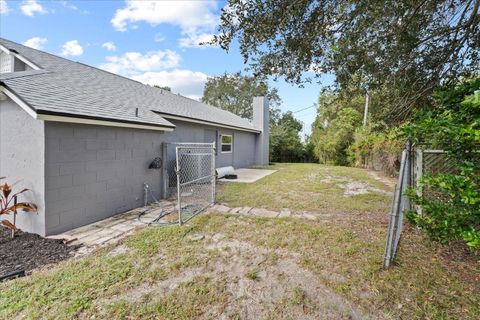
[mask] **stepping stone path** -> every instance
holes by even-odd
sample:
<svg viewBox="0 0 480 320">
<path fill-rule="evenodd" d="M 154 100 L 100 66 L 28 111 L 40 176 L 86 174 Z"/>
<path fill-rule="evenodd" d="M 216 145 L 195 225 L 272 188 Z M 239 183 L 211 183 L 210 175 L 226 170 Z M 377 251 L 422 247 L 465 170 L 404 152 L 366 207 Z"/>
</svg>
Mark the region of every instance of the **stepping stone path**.
<svg viewBox="0 0 480 320">
<path fill-rule="evenodd" d="M 207 209 L 208 214 L 213 212 L 226 214 L 239 215 L 243 215 L 260 217 L 273 218 L 282 218 L 286 217 L 303 218 L 309 220 L 315 220 L 318 218 L 314 214 L 306 212 L 298 213 L 292 213 L 289 209 L 285 208 L 280 211 L 274 211 L 262 208 L 243 207 L 239 207 L 231 208 L 223 204 L 217 204 Z"/>
<path fill-rule="evenodd" d="M 173 212 L 177 210 L 175 203 L 168 201 L 161 201 L 160 207 L 151 207 L 149 211 L 141 217 L 139 221 L 138 216 L 145 208 L 139 208 L 128 211 L 89 225 L 78 228 L 55 236 L 58 239 L 62 239 L 70 244 L 75 245 L 81 244 L 82 246 L 76 253 L 77 256 L 88 254 L 98 247 L 116 243 L 121 239 L 133 233 L 135 231 L 147 227 L 149 222 L 155 219 L 162 211 Z M 288 217 L 301 218 L 311 220 L 317 220 L 316 216 L 310 213 L 305 212 L 301 213 L 293 213 L 288 209 L 285 208 L 278 212 L 262 208 L 242 207 L 231 208 L 223 204 L 217 204 L 207 209 L 206 213 L 216 213 L 271 218 L 279 218 Z M 202 239 L 202 235 L 197 234 L 189 236 L 190 240 L 194 241 L 198 241 Z"/>
</svg>

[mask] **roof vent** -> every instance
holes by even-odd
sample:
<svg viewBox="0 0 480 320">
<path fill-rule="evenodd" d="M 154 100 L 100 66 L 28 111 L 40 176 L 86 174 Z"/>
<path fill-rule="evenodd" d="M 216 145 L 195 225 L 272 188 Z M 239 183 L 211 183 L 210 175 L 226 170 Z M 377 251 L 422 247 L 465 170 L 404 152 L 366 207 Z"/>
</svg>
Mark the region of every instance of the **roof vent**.
<svg viewBox="0 0 480 320">
<path fill-rule="evenodd" d="M 138 117 L 139 110 L 137 107 L 135 110 L 135 116 Z"/>
</svg>

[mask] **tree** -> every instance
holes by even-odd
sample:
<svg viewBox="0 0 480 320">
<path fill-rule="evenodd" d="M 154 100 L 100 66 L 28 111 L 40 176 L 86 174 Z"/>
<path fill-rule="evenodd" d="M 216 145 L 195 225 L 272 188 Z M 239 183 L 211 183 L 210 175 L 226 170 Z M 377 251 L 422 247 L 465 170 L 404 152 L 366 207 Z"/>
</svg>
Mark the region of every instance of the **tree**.
<svg viewBox="0 0 480 320">
<path fill-rule="evenodd" d="M 243 75 L 239 72 L 231 75 L 226 73 L 220 76 L 212 77 L 208 79 L 203 92 L 202 102 L 206 103 L 231 112 L 241 117 L 252 120 L 253 111 L 252 106 L 252 98 L 255 96 L 265 96 L 269 99 L 270 115 L 271 124 L 277 120 L 279 112 L 278 108 L 281 103 L 281 99 L 276 88 L 269 88 L 266 82 L 258 78 Z"/>
<path fill-rule="evenodd" d="M 480 54 L 480 0 L 383 0 L 363 1 L 305 0 L 271 0 L 257 1 L 229 0 L 222 12 L 218 35 L 212 41 L 226 50 L 230 48 L 233 40 L 238 39 L 240 52 L 255 74 L 281 76 L 294 83 L 305 81 L 301 73 L 311 70 L 318 76 L 322 73 L 335 73 L 339 87 L 347 86 L 354 74 L 361 79 L 361 88 L 370 90 L 389 88 L 387 97 L 391 112 L 397 121 L 407 118 L 415 104 L 426 104 L 433 89 L 440 83 L 448 83 L 461 76 L 479 72 Z"/>
<path fill-rule="evenodd" d="M 171 87 L 167 86 L 153 85 L 153 87 L 157 88 L 171 92 Z"/>
<path fill-rule="evenodd" d="M 340 165 L 349 165 L 348 149 L 354 141 L 355 133 L 356 129 L 361 125 L 361 114 L 360 110 L 363 103 L 360 97 L 352 97 L 351 100 L 345 100 L 336 92 L 327 90 L 321 93 L 319 100 L 319 105 L 316 118 L 312 126 L 312 142 L 315 147 L 315 154 L 321 163 L 328 163 Z"/>
<path fill-rule="evenodd" d="M 304 146 L 302 143 L 299 135 L 303 127 L 300 121 L 294 118 L 293 114 L 290 111 L 283 114 L 279 119 L 272 127 L 270 131 L 270 159 L 274 162 L 299 162 L 304 160 Z"/>
</svg>

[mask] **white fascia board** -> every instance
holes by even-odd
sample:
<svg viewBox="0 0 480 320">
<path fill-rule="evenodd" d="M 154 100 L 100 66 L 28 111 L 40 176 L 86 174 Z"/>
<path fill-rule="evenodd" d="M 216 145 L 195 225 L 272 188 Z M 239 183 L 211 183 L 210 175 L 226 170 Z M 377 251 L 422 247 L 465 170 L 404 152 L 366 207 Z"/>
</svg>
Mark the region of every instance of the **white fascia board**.
<svg viewBox="0 0 480 320">
<path fill-rule="evenodd" d="M 39 114 L 37 119 L 47 121 L 59 122 L 74 123 L 93 125 L 106 126 L 117 127 L 132 128 L 149 130 L 162 131 L 172 131 L 175 129 L 170 127 L 148 125 L 120 122 L 104 120 L 89 119 L 64 116 L 48 115 L 43 114 Z"/>
<path fill-rule="evenodd" d="M 8 54 L 10 54 L 10 50 L 4 46 L 0 43 L 0 50 Z"/>
<path fill-rule="evenodd" d="M 18 105 L 26 112 L 36 120 L 38 116 L 35 110 L 33 109 L 15 94 L 6 88 L 2 86 L 0 86 L 0 92 L 2 92 L 12 100 Z"/>
<path fill-rule="evenodd" d="M 158 126 L 129 123 L 104 120 L 89 119 L 74 117 L 39 114 L 29 106 L 25 102 L 12 92 L 6 88 L 0 85 L 0 92 L 2 92 L 13 101 L 18 105 L 26 112 L 35 119 L 47 121 L 51 121 L 71 123 L 87 124 L 105 126 L 120 127 L 131 128 L 135 128 L 148 130 L 163 131 L 173 131 L 174 128 L 163 126 Z"/>
<path fill-rule="evenodd" d="M 205 124 L 211 126 L 225 128 L 239 131 L 243 131 L 255 133 L 261 133 L 261 130 L 255 129 L 254 128 L 250 129 L 232 126 L 225 125 L 211 122 L 195 119 L 167 114 L 162 113 L 157 111 L 153 111 L 166 119 L 179 120 L 181 121 L 194 123 Z"/>
<path fill-rule="evenodd" d="M 17 58 L 35 70 L 40 70 L 41 68 L 34 63 L 27 59 L 21 55 L 12 51 L 1 44 L 0 45 L 0 50 L 4 52 Z"/>
</svg>

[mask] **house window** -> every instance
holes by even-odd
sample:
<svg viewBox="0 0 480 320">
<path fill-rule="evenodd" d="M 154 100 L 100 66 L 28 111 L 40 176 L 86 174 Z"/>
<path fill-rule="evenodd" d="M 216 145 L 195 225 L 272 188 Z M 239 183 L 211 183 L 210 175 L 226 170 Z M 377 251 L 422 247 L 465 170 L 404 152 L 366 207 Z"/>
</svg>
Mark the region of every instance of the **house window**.
<svg viewBox="0 0 480 320">
<path fill-rule="evenodd" d="M 233 139 L 232 135 L 221 135 L 221 152 L 224 153 L 231 153 L 232 151 Z"/>
</svg>

